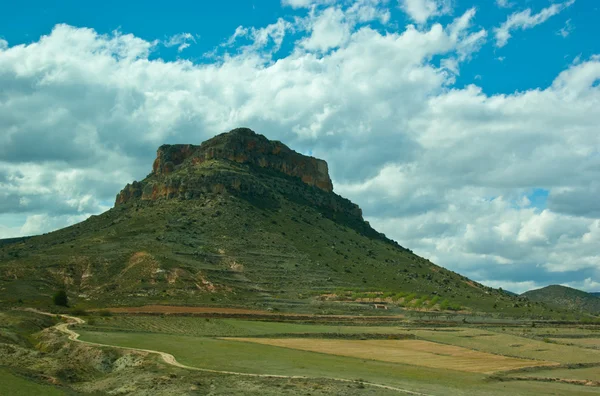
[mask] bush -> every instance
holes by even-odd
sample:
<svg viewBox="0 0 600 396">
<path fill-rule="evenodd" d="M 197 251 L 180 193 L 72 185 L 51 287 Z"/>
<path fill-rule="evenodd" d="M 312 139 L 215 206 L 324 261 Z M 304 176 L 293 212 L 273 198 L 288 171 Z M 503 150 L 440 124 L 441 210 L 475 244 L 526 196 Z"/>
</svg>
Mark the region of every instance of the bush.
<svg viewBox="0 0 600 396">
<path fill-rule="evenodd" d="M 67 307 L 68 305 L 68 299 L 67 294 L 65 290 L 60 290 L 54 294 L 53 299 L 54 304 L 58 306 L 62 306 Z"/>
<path fill-rule="evenodd" d="M 396 301 L 400 299 L 405 296 L 406 293 L 400 292 L 399 292 L 395 294 L 393 298 L 394 300 L 395 301 Z"/>
<path fill-rule="evenodd" d="M 439 300 L 440 299 L 439 296 L 435 296 L 430 300 L 429 305 L 430 308 L 435 306 Z"/>
<path fill-rule="evenodd" d="M 406 304 L 410 303 L 413 300 L 418 296 L 414 293 L 412 293 L 405 297 L 404 302 Z"/>
</svg>

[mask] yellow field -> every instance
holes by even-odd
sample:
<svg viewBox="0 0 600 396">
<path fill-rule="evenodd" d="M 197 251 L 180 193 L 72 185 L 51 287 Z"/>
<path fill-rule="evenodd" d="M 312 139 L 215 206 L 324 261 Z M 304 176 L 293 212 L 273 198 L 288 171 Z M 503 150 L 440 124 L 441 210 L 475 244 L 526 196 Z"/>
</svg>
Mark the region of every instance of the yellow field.
<svg viewBox="0 0 600 396">
<path fill-rule="evenodd" d="M 292 338 L 227 338 L 227 340 L 234 340 L 288 348 L 335 355 L 428 367 L 489 374 L 501 371 L 537 366 L 553 366 L 558 364 L 553 362 L 528 360 L 508 357 L 475 351 L 460 347 L 419 340 L 345 340 Z"/>
</svg>

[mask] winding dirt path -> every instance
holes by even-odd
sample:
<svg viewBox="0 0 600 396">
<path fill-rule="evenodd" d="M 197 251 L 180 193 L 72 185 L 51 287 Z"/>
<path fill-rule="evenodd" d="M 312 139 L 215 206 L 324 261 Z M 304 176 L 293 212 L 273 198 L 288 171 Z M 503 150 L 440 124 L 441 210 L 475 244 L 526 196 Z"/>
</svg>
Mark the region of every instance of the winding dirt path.
<svg viewBox="0 0 600 396">
<path fill-rule="evenodd" d="M 173 355 L 161 351 L 111 345 L 85 341 L 79 339 L 80 335 L 68 327 L 77 324 L 85 324 L 84 320 L 78 317 L 62 314 L 57 316 L 67 319 L 67 323 L 60 323 L 54 326 L 55 329 L 67 335 L 69 340 L 95 346 L 116 348 L 118 349 L 156 354 L 160 356 L 164 362 L 170 365 L 184 369 L 221 374 L 233 375 L 251 377 L 293 379 L 318 379 L 305 376 L 277 375 L 278 374 L 261 374 L 216 370 L 189 366 L 179 363 Z M 375 383 L 340 378 L 324 377 L 323 378 L 340 382 L 349 383 L 361 383 L 366 386 L 395 391 L 400 393 L 418 396 L 433 396 L 427 394 Z M 40 314 L 55 317 L 57 315 L 30 308 L 24 310 Z"/>
</svg>

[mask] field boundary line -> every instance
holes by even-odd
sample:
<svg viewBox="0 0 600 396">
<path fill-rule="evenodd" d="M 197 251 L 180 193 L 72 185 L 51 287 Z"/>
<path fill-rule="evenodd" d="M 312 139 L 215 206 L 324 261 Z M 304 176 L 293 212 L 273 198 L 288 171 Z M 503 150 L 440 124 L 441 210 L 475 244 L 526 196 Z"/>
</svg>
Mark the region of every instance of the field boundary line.
<svg viewBox="0 0 600 396">
<path fill-rule="evenodd" d="M 84 324 L 85 320 L 74 316 L 63 314 L 54 314 L 37 310 L 32 308 L 26 308 L 22 310 L 53 317 L 60 316 L 68 321 L 65 323 L 59 323 L 52 327 L 67 336 L 70 341 L 101 347 L 107 347 L 159 355 L 165 363 L 179 368 L 197 371 L 221 374 L 263 378 L 300 379 L 327 379 L 346 383 L 361 384 L 368 386 L 394 391 L 400 393 L 418 396 L 434 396 L 432 395 L 418 392 L 386 385 L 364 381 L 345 379 L 346 378 L 323 377 L 294 376 L 288 375 L 248 373 L 200 368 L 186 365 L 179 363 L 173 355 L 168 353 L 155 350 L 119 346 L 86 341 L 79 339 L 80 334 L 70 329 L 69 326 L 77 324 Z"/>
</svg>

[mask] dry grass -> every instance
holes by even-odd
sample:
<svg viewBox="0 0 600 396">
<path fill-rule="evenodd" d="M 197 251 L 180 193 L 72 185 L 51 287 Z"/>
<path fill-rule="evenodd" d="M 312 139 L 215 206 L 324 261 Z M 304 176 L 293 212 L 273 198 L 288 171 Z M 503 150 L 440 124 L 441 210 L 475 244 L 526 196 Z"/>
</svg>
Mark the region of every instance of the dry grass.
<svg viewBox="0 0 600 396">
<path fill-rule="evenodd" d="M 396 363 L 409 364 L 420 366 L 487 374 L 526 367 L 541 366 L 553 366 L 558 364 L 552 362 L 527 360 L 489 354 L 449 345 L 438 344 L 433 342 L 417 340 L 367 340 L 363 341 L 347 340 L 315 339 L 308 339 L 288 338 L 284 339 L 266 338 L 228 338 L 228 340 L 234 340 L 288 348 L 334 355 Z"/>
</svg>

